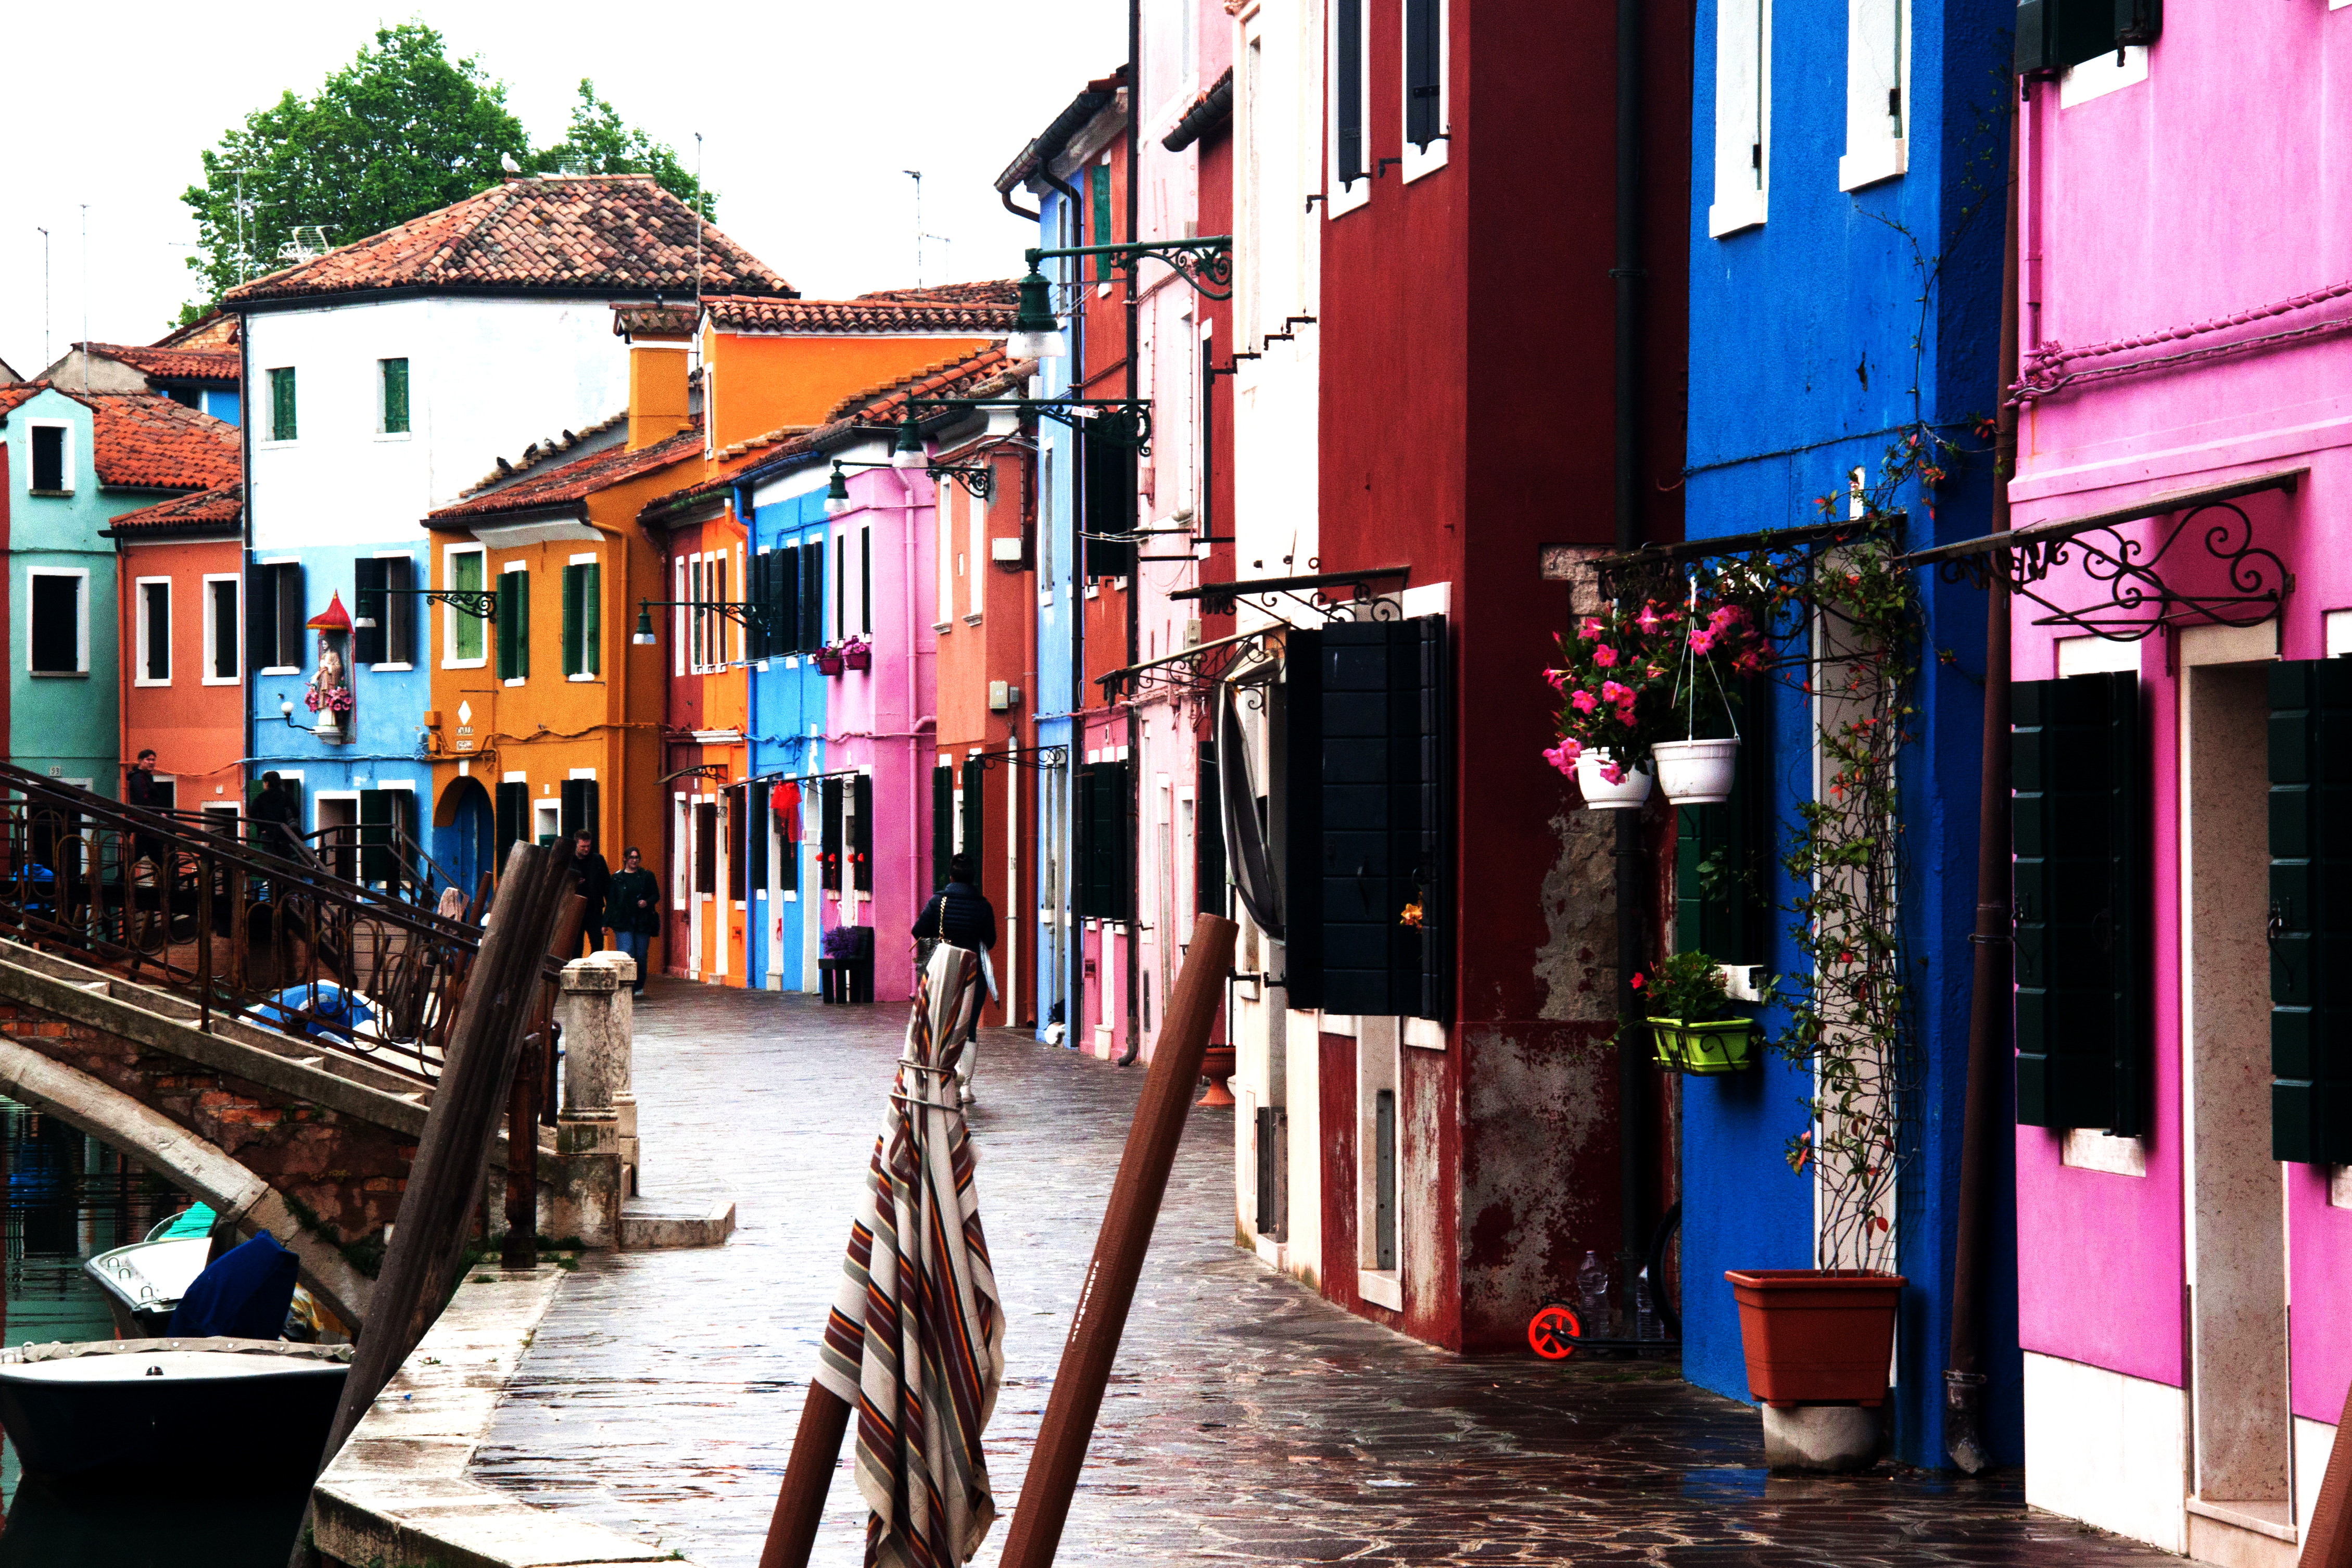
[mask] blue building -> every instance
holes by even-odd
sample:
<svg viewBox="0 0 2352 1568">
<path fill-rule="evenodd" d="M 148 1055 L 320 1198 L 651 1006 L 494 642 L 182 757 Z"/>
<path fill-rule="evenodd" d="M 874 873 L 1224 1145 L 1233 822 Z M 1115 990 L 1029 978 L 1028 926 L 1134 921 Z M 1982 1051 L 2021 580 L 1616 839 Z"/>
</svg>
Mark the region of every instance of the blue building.
<svg viewBox="0 0 2352 1568">
<path fill-rule="evenodd" d="M 1716 0 L 1701 7 L 1696 61 L 1685 529 L 1691 542 L 1807 526 L 1868 510 L 1895 512 L 1906 549 L 1985 533 L 1995 480 L 1980 424 L 1994 413 L 2010 99 L 2005 55 L 2014 13 L 2005 0 Z M 1904 1161 L 1892 1212 L 1893 1267 L 1908 1279 L 1898 1321 L 1892 1443 L 1903 1462 L 1945 1466 L 1944 1394 L 1969 1033 L 1985 608 L 1982 593 L 1919 574 L 1925 616 L 1913 742 L 1900 753 L 1899 942 L 1910 978 L 1916 1080 L 1902 1108 Z M 1769 1056 L 1759 1071 L 1681 1081 L 1685 1372 L 1692 1381 L 1735 1398 L 1748 1397 L 1739 1325 L 1725 1269 L 1842 1266 L 1818 1248 L 1815 1171 L 1790 1172 L 1790 1140 L 1809 1131 L 1810 1072 Z M 1746 712 L 1746 800 L 1682 811 L 1677 947 L 1786 974 L 1811 966 L 1790 932 L 1800 888 L 1781 864 L 1800 807 L 1820 786 L 1817 699 L 1796 679 L 1757 682 Z M 2020 1463 L 2022 1447 L 2009 1161 L 1999 1158 L 1989 1204 L 1996 1234 L 1984 1285 L 1988 1436 L 1997 1462 Z M 1728 847 L 1750 880 L 1747 889 L 1705 886 L 1695 871 L 1709 849 Z M 1799 629 L 1787 654 L 1804 655 L 1819 626 Z"/>
</svg>

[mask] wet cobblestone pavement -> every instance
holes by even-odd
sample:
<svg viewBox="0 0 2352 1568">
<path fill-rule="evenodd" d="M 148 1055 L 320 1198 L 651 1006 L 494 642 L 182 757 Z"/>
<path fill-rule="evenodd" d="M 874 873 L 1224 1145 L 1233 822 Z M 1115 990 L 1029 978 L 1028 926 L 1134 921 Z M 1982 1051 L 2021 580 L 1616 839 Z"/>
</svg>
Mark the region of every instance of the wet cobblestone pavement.
<svg viewBox="0 0 2352 1568">
<path fill-rule="evenodd" d="M 1956 1482 L 1909 1474 L 1804 1481 L 1767 1477 L 1753 1410 L 1688 1388 L 1666 1367 L 1451 1358 L 1342 1313 L 1234 1247 L 1230 1111 L 1194 1111 L 1059 1557 L 1060 1563 L 1704 1564 L 1710 1568 L 1900 1568 L 1933 1564 L 2149 1568 L 2180 1560 L 2024 1510 L 2016 1479 Z M 635 1061 L 648 1197 L 725 1191 L 738 1198 L 740 1229 L 719 1249 L 593 1257 L 568 1279 L 476 1464 L 480 1478 L 721 1568 L 756 1563 L 901 1034 L 904 1011 L 655 982 L 640 1010 Z M 1010 1516 L 1142 1074 L 1003 1033 L 984 1039 L 974 1117 L 983 1217 L 1008 1313 L 1007 1375 L 987 1445 L 1001 1508 Z M 845 1568 L 862 1562 L 863 1511 L 845 1468 L 838 1473 L 816 1562 Z M 994 1565 L 1005 1534 L 1001 1519 L 976 1562 Z"/>
</svg>

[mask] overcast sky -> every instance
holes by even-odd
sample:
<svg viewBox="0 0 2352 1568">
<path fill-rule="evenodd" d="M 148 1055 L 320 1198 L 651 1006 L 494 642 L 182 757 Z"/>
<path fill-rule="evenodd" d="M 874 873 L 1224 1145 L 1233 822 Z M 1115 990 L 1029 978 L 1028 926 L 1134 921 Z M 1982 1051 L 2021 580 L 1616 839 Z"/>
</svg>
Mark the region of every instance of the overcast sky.
<svg viewBox="0 0 2352 1568">
<path fill-rule="evenodd" d="M 579 79 L 588 76 L 625 119 L 675 146 L 690 168 L 700 132 L 705 182 L 719 193 L 718 224 L 811 297 L 836 297 L 916 281 L 914 169 L 922 171 L 922 217 L 925 283 L 1012 276 L 1034 232 L 1003 212 L 991 181 L 1091 78 L 1111 71 L 1126 54 L 1125 5 L 1118 0 L 771 0 L 757 4 L 612 5 L 583 0 L 559 6 L 490 0 L 394 6 L 319 0 L 297 4 L 117 3 L 9 8 L 5 104 L 18 131 L 0 215 L 0 359 L 28 377 L 44 366 L 43 226 L 50 231 L 49 358 L 85 336 L 98 342 L 146 342 L 163 334 L 201 285 L 187 267 L 197 228 L 179 194 L 201 176 L 200 151 L 287 89 L 306 96 L 385 24 L 415 17 L 443 31 L 453 57 L 476 56 L 538 146 L 562 136 Z"/>
</svg>

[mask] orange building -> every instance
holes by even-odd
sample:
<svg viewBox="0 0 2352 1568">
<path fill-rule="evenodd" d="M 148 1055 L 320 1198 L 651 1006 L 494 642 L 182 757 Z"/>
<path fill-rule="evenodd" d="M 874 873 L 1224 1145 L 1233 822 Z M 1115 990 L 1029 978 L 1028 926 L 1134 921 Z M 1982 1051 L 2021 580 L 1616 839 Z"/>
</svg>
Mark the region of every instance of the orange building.
<svg viewBox="0 0 2352 1568">
<path fill-rule="evenodd" d="M 245 709 L 241 599 L 243 486 L 237 481 L 118 515 L 107 527 L 121 559 L 117 601 L 121 760 L 127 766 L 146 748 L 158 752 L 158 778 L 181 810 L 217 810 L 235 816 L 242 803 Z"/>
</svg>

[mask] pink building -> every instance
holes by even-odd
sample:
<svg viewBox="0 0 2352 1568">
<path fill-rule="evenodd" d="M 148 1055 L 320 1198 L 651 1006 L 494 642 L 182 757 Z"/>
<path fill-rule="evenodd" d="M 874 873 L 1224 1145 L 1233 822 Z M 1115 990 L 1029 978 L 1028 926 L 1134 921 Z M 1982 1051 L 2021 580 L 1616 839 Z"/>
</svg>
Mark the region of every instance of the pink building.
<svg viewBox="0 0 2352 1568">
<path fill-rule="evenodd" d="M 2293 1564 L 2352 1374 L 2352 191 L 2332 165 L 2351 140 L 2352 11 L 2317 5 L 2171 6 L 2159 37 L 2029 75 L 2020 119 L 2021 424 L 2012 526 L 2043 532 L 2042 548 L 1987 551 L 2024 590 L 2013 602 L 2019 1260 L 2030 1502 L 2210 1562 Z"/>
</svg>

